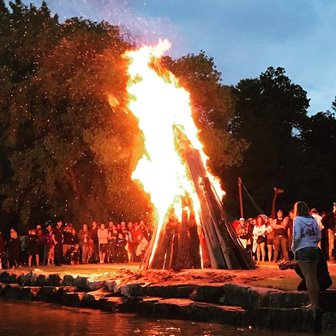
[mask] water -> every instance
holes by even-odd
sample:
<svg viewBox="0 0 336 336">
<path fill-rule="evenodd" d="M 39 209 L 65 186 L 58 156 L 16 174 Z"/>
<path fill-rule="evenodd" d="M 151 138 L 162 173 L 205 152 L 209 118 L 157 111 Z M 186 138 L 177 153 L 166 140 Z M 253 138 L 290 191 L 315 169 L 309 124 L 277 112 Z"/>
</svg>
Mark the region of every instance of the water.
<svg viewBox="0 0 336 336">
<path fill-rule="evenodd" d="M 263 331 L 245 328 L 230 327 L 218 324 L 176 320 L 170 320 L 150 318 L 143 318 L 129 314 L 117 314 L 107 313 L 95 310 L 79 308 L 70 308 L 52 304 L 37 302 L 9 301 L 0 298 L 0 335 L 7 336 L 34 335 L 61 336 L 65 335 L 69 336 L 102 335 L 106 336 L 111 335 L 126 336 L 130 335 L 161 336 L 196 336 L 200 335 L 205 336 L 217 336 L 221 335 L 230 336 L 238 336 L 243 332 L 245 336 L 285 336 L 286 333 Z M 287 335 L 295 336 L 296 335 L 304 336 L 304 334 L 288 334 Z"/>
</svg>

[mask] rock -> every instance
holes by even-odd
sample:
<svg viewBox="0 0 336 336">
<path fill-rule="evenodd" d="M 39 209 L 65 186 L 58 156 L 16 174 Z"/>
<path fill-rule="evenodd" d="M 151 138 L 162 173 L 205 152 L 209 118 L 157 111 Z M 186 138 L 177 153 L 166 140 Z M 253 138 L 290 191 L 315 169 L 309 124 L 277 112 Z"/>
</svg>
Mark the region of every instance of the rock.
<svg viewBox="0 0 336 336">
<path fill-rule="evenodd" d="M 22 300 L 32 300 L 34 299 L 36 294 L 36 290 L 32 290 L 32 288 L 30 287 L 23 287 L 16 284 L 11 284 L 6 286 L 3 290 L 3 294 L 6 298 Z"/>
<path fill-rule="evenodd" d="M 332 312 L 336 312 L 336 290 L 328 290 L 324 292 L 322 292 L 321 299 L 321 306 L 324 311 Z"/>
<path fill-rule="evenodd" d="M 62 283 L 63 286 L 74 286 L 75 284 L 75 278 L 71 275 L 64 275 Z"/>
<path fill-rule="evenodd" d="M 154 296 L 168 298 L 188 298 L 192 294 L 195 289 L 195 285 L 174 284 L 170 284 L 166 285 L 162 284 L 160 285 L 151 285 L 144 287 L 142 287 L 146 289 L 146 294 L 150 296 Z M 209 286 L 209 288 L 214 288 L 211 286 Z"/>
<path fill-rule="evenodd" d="M 36 286 L 37 282 L 37 276 L 36 274 L 32 272 L 27 272 L 29 273 L 24 273 L 18 276 L 17 279 L 18 283 L 22 285 L 27 285 Z"/>
<path fill-rule="evenodd" d="M 48 282 L 49 286 L 56 286 L 56 287 L 60 286 L 61 282 L 61 278 L 60 278 L 59 274 L 50 274 L 48 277 Z"/>
<path fill-rule="evenodd" d="M 58 287 L 52 286 L 46 286 L 39 288 L 39 289 L 36 295 L 36 299 L 40 301 L 53 302 L 60 302 L 60 294 L 58 290 Z"/>
<path fill-rule="evenodd" d="M 97 308 L 96 301 L 97 301 L 95 295 L 94 295 L 90 293 L 84 293 L 82 301 L 82 305 L 83 307 L 92 308 Z"/>
<path fill-rule="evenodd" d="M 116 288 L 120 283 L 120 280 L 109 280 L 105 281 L 105 288 L 107 288 L 110 292 L 114 293 L 114 292 Z"/>
<path fill-rule="evenodd" d="M 223 295 L 216 300 L 221 304 L 229 306 L 236 306 L 248 309 L 251 305 L 254 306 L 256 305 L 251 303 L 250 301 L 256 301 L 257 297 L 257 294 L 250 290 L 250 286 L 241 286 L 233 284 L 223 284 L 221 294 Z M 220 292 L 218 294 L 214 293 L 219 296 Z"/>
<path fill-rule="evenodd" d="M 298 308 L 296 309 L 284 309 L 278 308 L 272 310 L 271 320 L 272 328 L 273 330 L 277 330 L 289 332 L 293 331 L 298 332 L 315 332 L 316 327 L 315 326 L 315 321 L 313 315 L 313 311 L 311 310 Z"/>
<path fill-rule="evenodd" d="M 218 303 L 224 292 L 223 289 L 224 289 L 223 285 L 198 285 L 191 295 L 190 294 L 190 299 L 196 301 L 214 303 Z"/>
<path fill-rule="evenodd" d="M 37 277 L 36 281 L 36 285 L 42 287 L 42 286 L 46 286 L 48 283 L 46 276 L 42 274 L 39 274 Z"/>
<path fill-rule="evenodd" d="M 123 305 L 124 303 L 124 299 L 120 297 L 104 297 L 106 298 L 101 298 L 97 301 L 96 305 L 99 309 L 110 312 L 118 312 Z"/>
<path fill-rule="evenodd" d="M 87 282 L 87 286 L 89 290 L 93 291 L 104 287 L 105 283 L 105 281 L 92 281 L 88 279 Z"/>
<path fill-rule="evenodd" d="M 324 313 L 322 319 L 322 333 L 325 334 L 335 335 L 336 325 L 336 313 L 334 312 L 326 312 L 328 313 Z"/>
<path fill-rule="evenodd" d="M 80 290 L 87 290 L 88 288 L 88 287 L 87 283 L 88 279 L 87 277 L 77 276 L 74 281 L 74 285 Z"/>
<path fill-rule="evenodd" d="M 0 282 L 5 283 L 9 283 L 10 275 L 7 271 L 2 271 L 0 274 Z"/>
<path fill-rule="evenodd" d="M 67 306 L 76 307 L 80 307 L 82 299 L 83 299 L 84 293 L 78 292 L 64 292 L 61 297 L 61 303 Z"/>
</svg>

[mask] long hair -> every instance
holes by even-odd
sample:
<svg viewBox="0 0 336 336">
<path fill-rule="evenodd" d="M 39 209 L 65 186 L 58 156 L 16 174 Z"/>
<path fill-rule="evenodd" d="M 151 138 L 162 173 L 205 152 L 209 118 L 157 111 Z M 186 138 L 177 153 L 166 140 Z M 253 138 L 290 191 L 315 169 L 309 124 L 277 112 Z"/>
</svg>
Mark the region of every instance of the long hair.
<svg viewBox="0 0 336 336">
<path fill-rule="evenodd" d="M 299 201 L 294 204 L 294 217 L 301 216 L 306 217 L 310 217 L 309 209 L 308 205 L 304 202 L 303 201 Z"/>
</svg>

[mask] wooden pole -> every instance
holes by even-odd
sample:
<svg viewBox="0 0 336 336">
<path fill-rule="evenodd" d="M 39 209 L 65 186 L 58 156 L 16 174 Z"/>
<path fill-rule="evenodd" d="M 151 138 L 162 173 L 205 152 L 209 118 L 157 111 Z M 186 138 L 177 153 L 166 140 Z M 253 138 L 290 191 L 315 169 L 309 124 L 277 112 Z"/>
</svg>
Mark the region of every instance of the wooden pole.
<svg viewBox="0 0 336 336">
<path fill-rule="evenodd" d="M 239 196 L 240 212 L 240 217 L 242 218 L 244 217 L 243 206 L 242 191 L 241 187 L 242 183 L 242 181 L 240 177 L 238 177 L 238 184 Z"/>
</svg>

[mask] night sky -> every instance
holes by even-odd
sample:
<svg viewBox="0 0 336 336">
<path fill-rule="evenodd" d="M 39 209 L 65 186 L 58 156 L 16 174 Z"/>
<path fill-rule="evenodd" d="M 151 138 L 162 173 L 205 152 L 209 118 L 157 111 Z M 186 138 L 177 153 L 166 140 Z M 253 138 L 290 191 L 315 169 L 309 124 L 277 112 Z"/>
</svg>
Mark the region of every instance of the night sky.
<svg viewBox="0 0 336 336">
<path fill-rule="evenodd" d="M 311 100 L 309 113 L 314 114 L 320 111 L 331 110 L 331 104 L 336 94 L 336 50 L 333 39 L 336 35 L 336 2 L 329 0 L 310 1 L 304 0 L 195 0 L 191 1 L 171 0 L 51 0 L 47 2 L 52 11 L 59 14 L 61 21 L 72 16 L 80 16 L 97 21 L 105 20 L 113 24 L 121 24 L 125 33 L 130 32 L 138 41 L 153 42 L 161 38 L 169 38 L 173 43 L 171 55 L 177 57 L 190 53 L 197 53 L 204 50 L 208 56 L 214 57 L 214 61 L 222 75 L 223 84 L 236 84 L 241 79 L 258 77 L 269 66 L 285 68 L 287 75 L 293 82 L 302 86 Z M 27 4 L 33 2 L 37 5 L 41 4 L 40 0 L 31 1 L 23 0 Z"/>
</svg>

